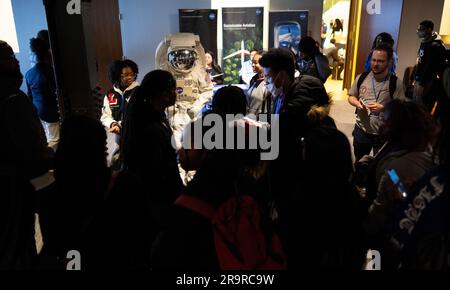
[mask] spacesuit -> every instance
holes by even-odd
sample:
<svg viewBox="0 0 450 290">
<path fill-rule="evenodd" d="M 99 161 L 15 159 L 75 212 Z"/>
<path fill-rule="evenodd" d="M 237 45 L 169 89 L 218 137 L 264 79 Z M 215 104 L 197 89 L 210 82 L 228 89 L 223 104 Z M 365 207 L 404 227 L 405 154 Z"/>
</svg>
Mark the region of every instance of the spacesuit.
<svg viewBox="0 0 450 290">
<path fill-rule="evenodd" d="M 177 148 L 177 150 L 181 148 L 181 138 L 184 127 L 196 118 L 205 104 L 212 99 L 212 86 L 208 81 L 205 65 L 205 53 L 198 36 L 191 33 L 176 33 L 167 36 L 159 45 L 156 52 L 156 67 L 171 72 L 176 80 L 177 86 L 177 100 L 173 107 L 168 108 L 168 116 L 169 122 L 173 130 Z"/>
</svg>

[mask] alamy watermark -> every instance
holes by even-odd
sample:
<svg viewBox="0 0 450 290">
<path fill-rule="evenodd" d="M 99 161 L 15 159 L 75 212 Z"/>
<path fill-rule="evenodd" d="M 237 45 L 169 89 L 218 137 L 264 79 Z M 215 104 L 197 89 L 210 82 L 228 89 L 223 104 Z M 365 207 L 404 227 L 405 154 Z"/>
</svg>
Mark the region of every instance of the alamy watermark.
<svg viewBox="0 0 450 290">
<path fill-rule="evenodd" d="M 367 4 L 366 9 L 367 13 L 370 15 L 378 14 L 377 15 L 381 14 L 381 0 L 370 0 Z M 70 0 L 67 5 L 66 8 L 68 14 L 71 15 L 77 14 L 77 15 L 81 14 L 81 0 Z"/>
<path fill-rule="evenodd" d="M 204 149 L 208 150 L 217 149 L 257 149 L 261 151 L 260 158 L 265 161 L 277 159 L 279 152 L 279 124 L 278 115 L 270 115 L 270 125 L 268 121 L 269 116 L 264 114 L 259 115 L 259 120 L 256 122 L 256 116 L 252 115 L 247 116 L 227 114 L 225 117 L 217 114 L 209 114 L 198 119 L 189 125 L 184 129 L 183 138 L 181 142 L 184 149 Z M 177 149 L 177 141 L 174 136 L 172 139 L 172 146 Z"/>
<path fill-rule="evenodd" d="M 75 15 L 73 14 L 80 15 L 81 13 L 81 0 L 70 0 L 67 5 L 66 8 L 67 13 L 70 15 Z"/>
<path fill-rule="evenodd" d="M 81 255 L 79 251 L 75 250 L 72 250 L 67 253 L 66 258 L 67 259 L 66 270 L 71 271 L 80 271 L 81 269 Z"/>
<path fill-rule="evenodd" d="M 377 14 L 377 15 L 381 14 L 381 0 L 371 0 L 367 3 L 366 10 L 369 15 L 372 15 Z"/>
<path fill-rule="evenodd" d="M 379 251 L 375 250 L 368 250 L 367 253 L 366 258 L 366 262 L 364 268 L 364 270 L 381 270 L 381 255 Z M 80 271 L 81 269 L 81 255 L 79 251 L 76 250 L 72 250 L 67 253 L 66 258 L 67 263 L 66 266 L 66 270 L 69 271 Z M 179 284 L 178 281 L 177 284 Z"/>
<path fill-rule="evenodd" d="M 366 257 L 367 259 L 367 263 L 365 267 L 365 270 L 381 270 L 381 255 L 379 251 L 375 250 L 369 250 Z"/>
</svg>

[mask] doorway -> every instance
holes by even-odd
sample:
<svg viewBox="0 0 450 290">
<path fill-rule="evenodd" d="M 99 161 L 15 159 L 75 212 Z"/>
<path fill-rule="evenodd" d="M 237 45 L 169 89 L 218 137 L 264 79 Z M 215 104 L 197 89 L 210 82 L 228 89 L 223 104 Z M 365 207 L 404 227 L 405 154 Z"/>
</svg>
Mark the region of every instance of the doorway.
<svg viewBox="0 0 450 290">
<path fill-rule="evenodd" d="M 332 74 L 326 83 L 327 89 L 333 93 L 334 97 L 339 99 L 344 97 L 342 91 L 345 74 L 349 67 L 347 65 L 349 43 L 348 42 L 350 15 L 351 0 L 323 0 L 323 8 L 321 32 L 321 46 L 324 54 L 328 57 L 330 66 L 332 69 Z"/>
</svg>

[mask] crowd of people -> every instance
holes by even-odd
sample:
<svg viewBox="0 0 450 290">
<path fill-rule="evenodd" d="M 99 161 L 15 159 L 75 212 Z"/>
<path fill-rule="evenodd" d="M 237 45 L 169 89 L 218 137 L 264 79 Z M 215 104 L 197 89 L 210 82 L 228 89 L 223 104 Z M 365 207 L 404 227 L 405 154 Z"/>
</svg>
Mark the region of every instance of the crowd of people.
<svg viewBox="0 0 450 290">
<path fill-rule="evenodd" d="M 301 39 L 298 57 L 289 50 L 280 48 L 254 52 L 252 58 L 253 75 L 247 93 L 235 86 L 225 86 L 217 91 L 208 110 L 188 127 L 195 127 L 201 118 L 214 114 L 225 121 L 227 115 L 254 116 L 271 115 L 269 125 L 279 124 L 279 154 L 275 160 L 260 160 L 261 148 L 174 148 L 172 141 L 173 132 L 165 111 L 176 103 L 176 82 L 171 73 L 159 69 L 146 73 L 141 82 L 137 83 L 138 65 L 130 60 L 115 60 L 108 70 L 112 88 L 105 94 L 101 120 L 75 115 L 66 117 L 62 122 L 57 146 L 48 146 L 56 139 L 52 124 L 60 121 L 53 110 L 57 104 L 49 44 L 37 38 L 31 39 L 31 50 L 36 53 L 36 65 L 25 75 L 29 96 L 19 90 L 23 80 L 18 61 L 7 42 L 0 41 L 0 124 L 3 137 L 0 145 L 4 153 L 0 167 L 0 269 L 37 269 L 66 270 L 69 263 L 67 253 L 76 249 L 81 255 L 81 270 L 149 270 L 153 269 L 194 270 L 235 270 L 282 269 L 307 270 L 330 269 L 363 270 L 368 250 L 378 250 L 382 256 L 382 269 L 447 269 L 450 238 L 449 154 L 450 150 L 450 106 L 448 53 L 433 31 L 432 21 L 423 21 L 417 30 L 422 42 L 415 71 L 413 99 L 407 99 L 403 82 L 396 74 L 392 37 L 382 32 L 376 39 L 368 57 L 370 65 L 364 73 L 358 75 L 348 93 L 348 103 L 355 108 L 356 122 L 353 133 L 353 157 L 350 143 L 329 114 L 332 101 L 324 86 L 329 74 L 328 58 L 321 53 L 315 40 L 309 37 Z M 210 73 L 210 81 L 219 85 L 223 80 L 213 52 L 207 52 L 206 70 Z M 111 165 L 107 163 L 106 130 L 115 135 L 118 146 Z M 38 254 L 35 238 L 35 213 L 39 214 L 43 248 Z M 180 176 L 180 168 L 197 173 L 185 187 Z M 184 139 L 192 132 L 186 128 Z M 213 126 L 201 123 L 205 130 Z M 246 123 L 247 129 L 256 123 Z"/>
</svg>

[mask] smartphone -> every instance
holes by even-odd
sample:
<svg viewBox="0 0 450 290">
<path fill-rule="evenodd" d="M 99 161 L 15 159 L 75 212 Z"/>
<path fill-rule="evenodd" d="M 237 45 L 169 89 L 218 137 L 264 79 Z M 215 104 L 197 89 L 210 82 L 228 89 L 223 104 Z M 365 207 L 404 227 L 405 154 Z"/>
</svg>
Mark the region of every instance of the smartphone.
<svg viewBox="0 0 450 290">
<path fill-rule="evenodd" d="M 367 102 L 362 100 L 363 99 L 360 99 L 362 104 L 363 104 L 364 108 L 368 115 L 369 115 L 371 114 L 371 110 L 369 109 L 368 104 Z"/>
<path fill-rule="evenodd" d="M 391 181 L 396 187 L 398 191 L 402 196 L 404 198 L 408 197 L 407 196 L 407 192 L 405 187 L 395 169 L 390 169 L 386 171 Z"/>
</svg>

